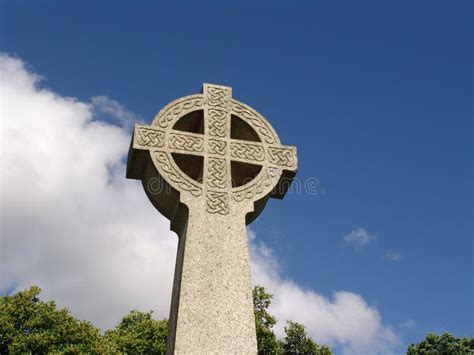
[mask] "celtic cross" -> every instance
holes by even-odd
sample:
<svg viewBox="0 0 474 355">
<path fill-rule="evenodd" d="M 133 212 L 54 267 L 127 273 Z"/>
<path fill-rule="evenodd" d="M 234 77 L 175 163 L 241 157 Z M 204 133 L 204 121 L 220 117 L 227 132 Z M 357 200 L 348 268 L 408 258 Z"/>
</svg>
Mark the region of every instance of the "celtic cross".
<svg viewBox="0 0 474 355">
<path fill-rule="evenodd" d="M 263 209 L 269 197 L 282 198 L 296 173 L 297 165 L 296 148 L 282 145 L 277 135 L 267 120 L 252 108 L 232 98 L 231 88 L 204 83 L 202 93 L 181 98 L 170 103 L 159 112 L 150 126 L 136 124 L 129 153 L 126 177 L 141 180 L 148 197 L 155 207 L 170 220 L 172 229 L 179 235 L 179 241 L 171 308 L 168 341 L 168 353 L 227 353 L 256 353 L 256 340 L 246 227 Z"/>
</svg>

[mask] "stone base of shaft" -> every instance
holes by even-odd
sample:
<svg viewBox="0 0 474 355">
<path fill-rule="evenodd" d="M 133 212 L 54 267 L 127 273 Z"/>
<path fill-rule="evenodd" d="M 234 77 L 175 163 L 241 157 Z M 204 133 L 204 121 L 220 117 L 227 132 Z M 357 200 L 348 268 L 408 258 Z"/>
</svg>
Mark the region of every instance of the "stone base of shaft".
<svg viewBox="0 0 474 355">
<path fill-rule="evenodd" d="M 168 354 L 257 354 L 257 344 L 253 307 L 247 235 L 244 216 L 222 216 L 196 211 L 189 215 L 187 230 L 181 238 L 179 244 L 172 304 L 170 316 L 170 329 L 168 339 Z"/>
</svg>

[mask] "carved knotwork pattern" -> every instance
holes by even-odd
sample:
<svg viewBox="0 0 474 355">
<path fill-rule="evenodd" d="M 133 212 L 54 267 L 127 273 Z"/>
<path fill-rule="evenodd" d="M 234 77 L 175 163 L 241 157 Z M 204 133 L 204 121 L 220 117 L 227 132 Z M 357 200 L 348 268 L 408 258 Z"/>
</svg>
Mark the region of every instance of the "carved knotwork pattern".
<svg viewBox="0 0 474 355">
<path fill-rule="evenodd" d="M 203 152 L 203 142 L 204 142 L 203 138 L 173 133 L 170 137 L 169 144 L 169 148 L 179 150 L 193 152 Z"/>
<path fill-rule="evenodd" d="M 255 113 L 244 106 L 240 104 L 234 102 L 232 109 L 238 116 L 246 120 L 255 129 L 256 129 L 259 134 L 263 137 L 265 142 L 269 144 L 273 144 L 277 142 L 271 130 Z"/>
<path fill-rule="evenodd" d="M 209 136 L 219 137 L 223 138 L 226 134 L 227 126 L 227 111 L 213 109 L 209 109 L 208 113 L 209 117 Z"/>
<path fill-rule="evenodd" d="M 215 109 L 208 109 L 208 117 L 209 121 L 208 125 L 209 129 L 209 135 L 223 138 L 226 136 L 227 128 L 227 111 L 223 110 Z"/>
<path fill-rule="evenodd" d="M 165 132 L 147 128 L 141 127 L 138 128 L 137 137 L 139 145 L 143 146 L 159 148 L 164 146 L 165 140 Z"/>
<path fill-rule="evenodd" d="M 216 191 L 208 191 L 206 195 L 206 211 L 210 213 L 216 214 L 227 215 L 229 212 L 229 202 L 228 193 L 224 192 Z"/>
<path fill-rule="evenodd" d="M 272 147 L 269 147 L 268 150 L 270 161 L 275 164 L 287 167 L 292 167 L 294 164 L 294 155 L 292 150 L 288 149 Z"/>
<path fill-rule="evenodd" d="M 249 186 L 240 191 L 235 192 L 232 194 L 234 201 L 240 202 L 246 199 L 252 199 L 260 194 L 265 191 L 268 187 L 274 183 L 274 180 L 277 176 L 279 172 L 279 169 L 274 167 L 266 167 L 263 175 L 259 179 Z"/>
<path fill-rule="evenodd" d="M 211 154 L 222 155 L 223 157 L 226 153 L 227 143 L 226 141 L 211 139 L 209 141 L 209 148 L 208 152 Z"/>
<path fill-rule="evenodd" d="M 165 113 L 160 116 L 158 120 L 158 126 L 164 128 L 168 127 L 170 123 L 174 122 L 178 116 L 180 116 L 186 111 L 192 111 L 197 110 L 202 108 L 204 100 L 201 96 L 197 98 L 191 98 L 178 102 L 171 107 L 166 110 Z"/>
<path fill-rule="evenodd" d="M 156 159 L 160 164 L 161 169 L 166 173 L 168 179 L 173 182 L 177 184 L 180 188 L 191 193 L 192 195 L 196 196 L 200 196 L 202 193 L 202 188 L 197 184 L 193 183 L 180 173 L 178 171 L 173 165 L 168 157 L 167 153 L 156 151 L 154 153 Z"/>
<path fill-rule="evenodd" d="M 265 157 L 265 151 L 263 147 L 258 145 L 251 144 L 245 143 L 231 143 L 231 156 L 235 158 L 245 159 L 255 161 L 263 161 Z"/>
<path fill-rule="evenodd" d="M 215 106 L 223 108 L 227 108 L 228 107 L 229 99 L 229 90 L 228 90 L 221 88 L 212 87 L 208 87 L 207 91 L 208 101 L 208 105 L 211 106 Z"/>
<path fill-rule="evenodd" d="M 227 168 L 225 159 L 215 158 L 209 158 L 208 167 L 208 177 L 207 175 L 208 185 L 212 188 L 222 189 L 226 188 L 226 184 Z"/>
</svg>

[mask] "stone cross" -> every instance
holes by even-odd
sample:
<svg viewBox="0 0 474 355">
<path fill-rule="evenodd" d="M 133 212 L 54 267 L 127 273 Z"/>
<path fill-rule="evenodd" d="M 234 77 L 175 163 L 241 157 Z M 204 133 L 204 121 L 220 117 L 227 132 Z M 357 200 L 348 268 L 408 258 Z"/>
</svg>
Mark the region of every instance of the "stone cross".
<svg viewBox="0 0 474 355">
<path fill-rule="evenodd" d="M 167 353 L 188 354 L 232 353 L 257 354 L 257 348 L 246 225 L 256 218 L 263 209 L 269 197 L 283 198 L 297 170 L 296 148 L 282 145 L 277 135 L 267 120 L 255 110 L 231 97 L 231 88 L 204 83 L 202 93 L 177 99 L 164 107 L 157 115 L 150 126 L 136 124 L 128 157 L 127 177 L 141 180 L 147 195 L 155 207 L 170 220 L 172 230 L 178 234 L 179 240 L 170 315 Z"/>
</svg>

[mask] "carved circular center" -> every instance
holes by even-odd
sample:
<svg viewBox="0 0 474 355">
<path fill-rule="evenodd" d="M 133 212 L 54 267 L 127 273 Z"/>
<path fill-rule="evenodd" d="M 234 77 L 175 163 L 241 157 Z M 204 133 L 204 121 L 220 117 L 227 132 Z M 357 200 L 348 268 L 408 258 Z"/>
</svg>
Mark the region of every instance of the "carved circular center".
<svg viewBox="0 0 474 355">
<path fill-rule="evenodd" d="M 227 170 L 230 172 L 228 185 L 232 187 L 240 187 L 252 182 L 262 169 L 261 160 L 263 160 L 263 149 L 259 146 L 250 144 L 250 142 L 261 142 L 259 135 L 250 125 L 236 115 L 231 115 L 230 126 L 230 135 L 222 137 L 209 137 L 205 129 L 206 125 L 206 120 L 203 110 L 197 110 L 188 113 L 178 119 L 172 128 L 169 145 L 177 150 L 171 154 L 176 165 L 189 177 L 197 182 L 202 184 L 206 164 L 208 168 L 208 179 L 212 179 L 213 174 L 218 177 Z M 255 156 L 255 163 L 237 161 L 229 155 L 229 146 L 231 146 L 235 156 L 246 158 L 250 156 Z M 179 132 L 187 132 L 183 134 Z"/>
</svg>

